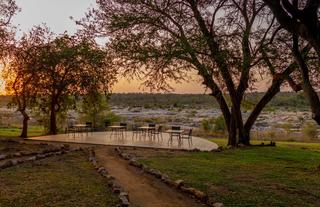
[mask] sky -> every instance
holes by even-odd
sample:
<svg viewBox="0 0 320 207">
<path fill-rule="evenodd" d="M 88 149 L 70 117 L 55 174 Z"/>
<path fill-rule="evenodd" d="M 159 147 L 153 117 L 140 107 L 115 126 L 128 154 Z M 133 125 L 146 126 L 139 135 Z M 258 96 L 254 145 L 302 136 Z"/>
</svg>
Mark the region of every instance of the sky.
<svg viewBox="0 0 320 207">
<path fill-rule="evenodd" d="M 53 32 L 59 34 L 67 31 L 70 35 L 77 31 L 77 26 L 70 18 L 71 15 L 75 19 L 79 19 L 84 16 L 85 13 L 89 7 L 95 7 L 95 0 L 16 0 L 17 5 L 21 8 L 21 12 L 16 15 L 13 19 L 13 24 L 18 26 L 19 30 L 17 35 L 19 36 L 30 29 L 35 25 L 39 25 L 45 23 Z M 114 87 L 112 91 L 116 93 L 149 92 L 149 90 L 141 86 L 141 82 L 137 80 L 129 81 L 126 79 L 120 79 L 118 83 Z M 178 93 L 204 93 L 205 90 L 198 81 L 193 80 L 189 82 L 184 82 L 180 84 L 171 84 L 175 90 L 171 92 Z"/>
</svg>

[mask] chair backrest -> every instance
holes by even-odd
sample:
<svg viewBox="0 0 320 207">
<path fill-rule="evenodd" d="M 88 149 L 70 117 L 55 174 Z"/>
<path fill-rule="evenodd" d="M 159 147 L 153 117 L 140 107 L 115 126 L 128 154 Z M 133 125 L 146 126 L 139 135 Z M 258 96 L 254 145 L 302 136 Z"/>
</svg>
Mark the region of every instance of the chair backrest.
<svg viewBox="0 0 320 207">
<path fill-rule="evenodd" d="M 192 135 L 192 129 L 189 129 L 188 136 L 191 137 Z"/>
<path fill-rule="evenodd" d="M 135 124 L 132 125 L 132 130 L 134 131 L 138 131 L 139 129 L 139 125 Z"/>
<path fill-rule="evenodd" d="M 155 127 L 157 125 L 154 123 L 149 123 L 148 126 L 151 127 Z"/>
<path fill-rule="evenodd" d="M 181 130 L 181 127 L 179 126 L 172 126 L 172 130 Z"/>
<path fill-rule="evenodd" d="M 125 127 L 127 127 L 127 123 L 120 123 L 120 126 Z"/>
<path fill-rule="evenodd" d="M 164 127 L 160 125 L 157 130 L 160 132 L 162 132 L 163 128 Z"/>
<path fill-rule="evenodd" d="M 92 127 L 93 123 L 92 125 L 92 122 L 87 122 L 84 124 L 88 127 Z"/>
</svg>

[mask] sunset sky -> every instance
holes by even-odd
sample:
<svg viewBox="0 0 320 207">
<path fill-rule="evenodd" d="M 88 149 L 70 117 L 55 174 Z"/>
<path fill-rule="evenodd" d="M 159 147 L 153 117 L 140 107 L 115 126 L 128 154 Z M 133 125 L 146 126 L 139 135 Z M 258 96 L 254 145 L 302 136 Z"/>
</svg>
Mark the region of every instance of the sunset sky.
<svg viewBox="0 0 320 207">
<path fill-rule="evenodd" d="M 38 25 L 44 23 L 51 28 L 51 30 L 58 34 L 66 31 L 72 35 L 77 29 L 75 23 L 70 19 L 70 15 L 76 19 L 83 17 L 88 7 L 93 7 L 95 4 L 95 0 L 48 0 L 16 0 L 16 2 L 21 9 L 21 12 L 16 15 L 13 19 L 13 24 L 18 26 L 19 30 L 18 36 L 21 36 L 22 33 L 27 31 L 35 25 Z M 134 80 L 129 82 L 127 79 L 122 79 L 113 87 L 113 92 L 118 92 L 122 93 L 131 92 L 149 92 L 149 90 L 140 86 L 141 82 Z M 174 93 L 204 93 L 205 89 L 196 81 L 192 81 L 179 84 L 172 84 L 175 89 Z"/>
<path fill-rule="evenodd" d="M 67 0 L 69 1 L 61 0 L 16 0 L 17 4 L 21 8 L 21 12 L 16 15 L 13 19 L 13 24 L 19 27 L 18 36 L 27 31 L 35 25 L 39 25 L 44 23 L 51 28 L 51 30 L 58 34 L 66 31 L 72 35 L 77 30 L 77 26 L 75 24 L 70 18 L 71 16 L 78 20 L 83 17 L 88 7 L 95 7 L 95 0 Z M 141 82 L 137 80 L 128 81 L 128 80 L 123 78 L 113 87 L 113 92 L 120 93 L 143 92 L 149 92 L 149 90 L 141 86 Z M 205 91 L 198 77 L 193 80 L 177 84 L 172 84 L 175 93 L 204 93 Z M 264 90 L 266 83 L 265 81 L 259 84 L 259 90 Z"/>
</svg>

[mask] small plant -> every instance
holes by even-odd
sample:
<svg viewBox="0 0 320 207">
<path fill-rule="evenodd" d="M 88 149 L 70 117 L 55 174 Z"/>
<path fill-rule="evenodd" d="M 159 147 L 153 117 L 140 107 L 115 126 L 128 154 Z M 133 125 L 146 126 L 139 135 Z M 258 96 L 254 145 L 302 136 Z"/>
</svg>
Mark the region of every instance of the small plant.
<svg viewBox="0 0 320 207">
<path fill-rule="evenodd" d="M 203 119 L 201 122 L 201 128 L 206 132 L 208 132 L 212 130 L 213 128 L 213 126 L 215 121 L 212 117 L 212 119 Z"/>
<path fill-rule="evenodd" d="M 224 116 L 221 116 L 217 117 L 214 123 L 214 130 L 216 131 L 220 131 L 225 132 L 226 130 L 226 126 L 225 121 L 223 117 Z"/>
<path fill-rule="evenodd" d="M 106 116 L 104 120 L 106 126 L 113 124 L 111 123 L 119 122 L 121 121 L 121 117 L 112 112 L 109 112 Z"/>
<path fill-rule="evenodd" d="M 311 123 L 304 125 L 304 126 L 302 130 L 302 133 L 309 138 L 312 139 L 316 138 L 318 134 L 317 127 L 315 124 L 312 124 Z"/>
</svg>

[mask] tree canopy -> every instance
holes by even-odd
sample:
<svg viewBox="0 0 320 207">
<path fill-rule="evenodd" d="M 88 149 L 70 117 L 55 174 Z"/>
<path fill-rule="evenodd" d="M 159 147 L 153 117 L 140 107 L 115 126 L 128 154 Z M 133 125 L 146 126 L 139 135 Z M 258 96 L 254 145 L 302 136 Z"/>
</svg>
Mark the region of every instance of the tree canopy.
<svg viewBox="0 0 320 207">
<path fill-rule="evenodd" d="M 106 36 L 110 38 L 109 50 L 114 54 L 113 61 L 122 67 L 124 74 L 133 75 L 137 74 L 145 77 L 147 86 L 159 89 L 167 88 L 169 80 L 179 81 L 186 78 L 189 71 L 194 70 L 202 79 L 205 86 L 211 91 L 211 95 L 215 97 L 221 108 L 229 134 L 229 145 L 249 144 L 251 128 L 259 115 L 268 102 L 280 91 L 280 87 L 287 82 L 297 90 L 301 89 L 298 82 L 293 75 L 297 68 L 290 49 L 292 42 L 287 32 L 280 27 L 272 13 L 263 1 L 257 0 L 230 0 L 208 1 L 185 0 L 163 1 L 98 0 L 98 9 L 89 10 L 87 17 L 77 22 L 84 27 L 89 34 L 99 36 Z M 272 78 L 272 83 L 246 120 L 242 116 L 241 106 L 244 94 L 253 90 L 259 73 Z M 226 93 L 230 97 L 232 105 L 228 105 L 225 97 Z M 306 46 L 303 58 L 307 56 L 310 48 Z"/>
</svg>

